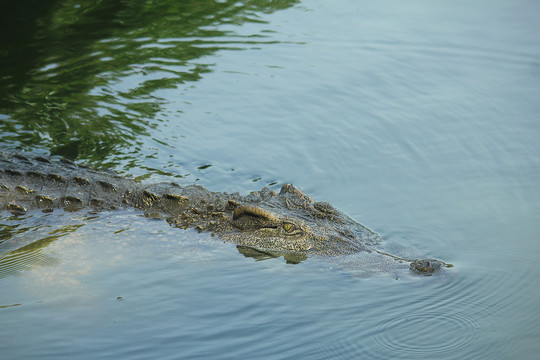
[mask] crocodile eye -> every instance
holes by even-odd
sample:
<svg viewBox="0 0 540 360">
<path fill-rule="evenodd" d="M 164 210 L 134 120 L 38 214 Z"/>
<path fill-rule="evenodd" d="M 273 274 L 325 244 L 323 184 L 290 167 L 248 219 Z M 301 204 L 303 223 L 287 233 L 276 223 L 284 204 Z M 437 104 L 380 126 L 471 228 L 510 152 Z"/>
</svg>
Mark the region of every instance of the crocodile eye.
<svg viewBox="0 0 540 360">
<path fill-rule="evenodd" d="M 290 223 L 283 223 L 283 229 L 287 232 L 289 233 L 295 230 L 295 225 L 294 225 Z"/>
</svg>

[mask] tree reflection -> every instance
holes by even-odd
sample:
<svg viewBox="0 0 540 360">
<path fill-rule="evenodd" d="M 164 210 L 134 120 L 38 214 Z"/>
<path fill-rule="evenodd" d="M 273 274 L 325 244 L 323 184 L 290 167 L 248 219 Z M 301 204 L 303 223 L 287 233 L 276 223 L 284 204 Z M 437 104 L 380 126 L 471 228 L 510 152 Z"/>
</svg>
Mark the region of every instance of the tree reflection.
<svg viewBox="0 0 540 360">
<path fill-rule="evenodd" d="M 0 118 L 1 140 L 4 148 L 32 151 L 38 148 L 73 159 L 81 158 L 91 163 L 101 163 L 105 158 L 126 153 L 128 146 L 135 154 L 142 146 L 142 137 L 148 136 L 148 129 L 157 126 L 156 115 L 166 100 L 158 96 L 158 90 L 174 88 L 199 80 L 204 73 L 211 71 L 212 64 L 202 58 L 222 49 L 243 49 L 269 40 L 262 34 L 241 35 L 234 33 L 231 26 L 252 22 L 264 22 L 260 15 L 289 7 L 298 2 L 293 0 L 216 1 L 212 0 L 170 1 L 66 1 L 36 2 L 27 0 L 6 6 L 2 21 L 3 35 L 0 45 Z"/>
</svg>

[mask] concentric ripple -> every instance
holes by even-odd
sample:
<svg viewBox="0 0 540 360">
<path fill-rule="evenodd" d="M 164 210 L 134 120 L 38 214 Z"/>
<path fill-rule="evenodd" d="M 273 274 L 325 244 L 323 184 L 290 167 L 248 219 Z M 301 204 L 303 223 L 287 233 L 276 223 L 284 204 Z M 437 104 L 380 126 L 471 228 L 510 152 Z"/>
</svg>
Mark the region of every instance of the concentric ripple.
<svg viewBox="0 0 540 360">
<path fill-rule="evenodd" d="M 378 326 L 374 339 L 376 345 L 384 349 L 398 352 L 402 355 L 421 355 L 425 354 L 440 355 L 453 352 L 468 346 L 477 341 L 478 325 L 474 319 L 462 313 L 439 313 L 431 311 L 400 315 L 387 319 Z"/>
</svg>

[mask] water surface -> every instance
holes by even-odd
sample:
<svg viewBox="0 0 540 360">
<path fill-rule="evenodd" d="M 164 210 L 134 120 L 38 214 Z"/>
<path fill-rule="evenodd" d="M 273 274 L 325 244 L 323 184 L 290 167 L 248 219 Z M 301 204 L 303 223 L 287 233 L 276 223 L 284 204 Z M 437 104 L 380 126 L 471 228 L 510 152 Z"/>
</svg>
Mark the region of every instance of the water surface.
<svg viewBox="0 0 540 360">
<path fill-rule="evenodd" d="M 4 39 L 0 56 L 0 149 L 62 156 L 135 176 L 142 181 L 172 180 L 182 184 L 198 183 L 216 191 L 248 193 L 266 186 L 275 189 L 292 182 L 317 199 L 328 201 L 385 238 L 383 248 L 408 257 L 435 257 L 456 266 L 432 277 L 416 277 L 401 268 L 369 272 L 369 256 L 362 254 L 333 261 L 315 258 L 293 266 L 280 259 L 257 261 L 205 234 L 171 228 L 166 222 L 149 220 L 134 211 L 31 214 L 16 218 L 4 212 L 0 217 L 0 352 L 7 358 L 255 358 L 326 358 L 408 359 L 426 355 L 444 359 L 535 359 L 540 352 L 537 301 L 539 297 L 540 173 L 540 83 L 539 2 L 531 0 L 454 2 L 412 1 L 343 1 L 338 5 L 322 1 L 183 1 L 150 6 L 146 2 L 85 4 L 72 1 L 52 3 L 2 22 L 21 30 Z"/>
</svg>

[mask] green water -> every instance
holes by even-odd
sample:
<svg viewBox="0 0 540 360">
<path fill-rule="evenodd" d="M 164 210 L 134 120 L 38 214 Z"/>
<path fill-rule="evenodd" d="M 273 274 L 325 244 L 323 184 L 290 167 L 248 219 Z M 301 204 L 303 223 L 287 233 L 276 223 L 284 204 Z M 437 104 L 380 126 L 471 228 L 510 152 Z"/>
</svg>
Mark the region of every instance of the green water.
<svg viewBox="0 0 540 360">
<path fill-rule="evenodd" d="M 283 183 L 294 183 L 318 200 L 328 201 L 385 238 L 383 247 L 408 257 L 434 257 L 456 265 L 431 278 L 416 277 L 402 271 L 372 272 L 368 253 L 336 260 L 312 259 L 293 266 L 280 259 L 256 261 L 206 234 L 172 228 L 165 222 L 146 219 L 135 211 L 33 214 L 17 217 L 0 213 L 0 357 L 8 359 L 32 358 L 311 359 L 409 359 L 427 355 L 443 359 L 535 359 L 540 350 L 538 325 L 540 205 L 540 46 L 539 3 L 533 0 L 457 1 L 346 1 L 338 3 L 322 1 L 181 1 L 18 2 L 2 6 L 0 48 L 0 150 L 63 157 L 134 176 L 141 181 L 173 180 L 181 184 L 199 183 L 212 190 L 245 193 L 267 186 L 277 190 Z"/>
<path fill-rule="evenodd" d="M 257 1 L 245 3 L 205 1 L 163 2 L 156 4 L 145 1 L 118 2 L 114 1 L 86 2 L 50 2 L 36 6 L 32 1 L 24 2 L 5 12 L 2 46 L 2 70 L 1 85 L 2 109 L 6 117 L 2 123 L 3 140 L 17 149 L 33 151 L 41 148 L 54 155 L 99 162 L 114 159 L 137 159 L 147 143 L 144 138 L 152 136 L 152 131 L 165 121 L 167 116 L 179 117 L 184 107 L 180 92 L 189 89 L 215 66 L 215 56 L 220 50 L 239 51 L 274 42 L 271 30 L 246 35 L 240 34 L 235 29 L 246 23 L 266 23 L 260 16 L 294 5 L 295 1 Z M 164 106 L 172 100 L 161 94 L 168 89 L 176 90 L 178 105 L 173 113 L 168 114 Z M 174 147 L 169 139 L 153 138 L 156 143 Z"/>
</svg>

